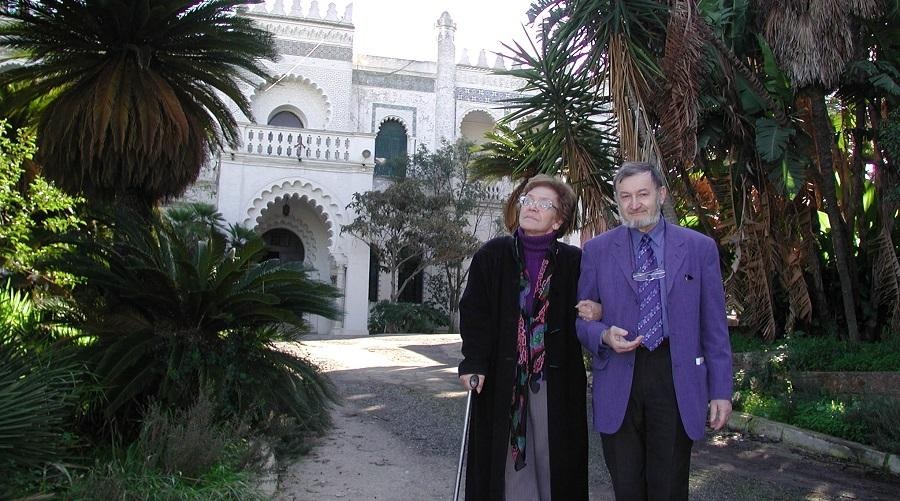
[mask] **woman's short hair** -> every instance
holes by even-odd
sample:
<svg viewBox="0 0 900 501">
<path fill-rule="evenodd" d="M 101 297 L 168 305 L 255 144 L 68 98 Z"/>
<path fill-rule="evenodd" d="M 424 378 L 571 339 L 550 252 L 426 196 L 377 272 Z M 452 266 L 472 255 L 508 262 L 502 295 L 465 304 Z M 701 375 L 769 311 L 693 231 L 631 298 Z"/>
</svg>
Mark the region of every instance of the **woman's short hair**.
<svg viewBox="0 0 900 501">
<path fill-rule="evenodd" d="M 575 211 L 577 200 L 576 194 L 569 184 L 554 177 L 543 174 L 539 174 L 532 177 L 519 189 L 513 191 L 508 201 L 504 219 L 508 230 L 513 233 L 518 227 L 518 198 L 523 195 L 538 187 L 546 187 L 553 190 L 557 194 L 558 200 L 557 211 L 562 223 L 557 232 L 558 237 L 565 235 L 573 231 Z"/>
</svg>

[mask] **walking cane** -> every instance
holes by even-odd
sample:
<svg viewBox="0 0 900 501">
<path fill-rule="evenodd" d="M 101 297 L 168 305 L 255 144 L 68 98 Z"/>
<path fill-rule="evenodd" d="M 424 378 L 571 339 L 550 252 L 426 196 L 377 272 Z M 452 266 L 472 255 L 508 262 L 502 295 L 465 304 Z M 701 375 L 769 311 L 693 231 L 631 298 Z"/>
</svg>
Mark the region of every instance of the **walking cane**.
<svg viewBox="0 0 900 501">
<path fill-rule="evenodd" d="M 454 501 L 458 501 L 459 497 L 463 463 L 466 452 L 471 405 L 474 393 L 479 384 L 479 376 L 474 374 L 469 379 L 469 388 L 467 399 L 461 445 L 457 471 Z"/>
</svg>

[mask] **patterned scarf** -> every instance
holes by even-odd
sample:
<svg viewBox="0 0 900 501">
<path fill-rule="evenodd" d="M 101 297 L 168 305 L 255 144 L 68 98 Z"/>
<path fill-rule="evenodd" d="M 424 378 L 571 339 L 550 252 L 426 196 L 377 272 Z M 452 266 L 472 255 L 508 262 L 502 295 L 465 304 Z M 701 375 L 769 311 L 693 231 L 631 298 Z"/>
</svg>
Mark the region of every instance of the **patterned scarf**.
<svg viewBox="0 0 900 501">
<path fill-rule="evenodd" d="M 549 306 L 548 298 L 552 273 L 549 259 L 545 257 L 541 264 L 533 297 L 534 302 L 532 312 L 526 312 L 527 297 L 532 293 L 529 279 L 524 262 L 519 258 L 521 273 L 519 282 L 520 292 L 519 304 L 520 310 L 517 332 L 517 350 L 518 354 L 511 407 L 511 430 L 510 441 L 515 470 L 518 471 L 525 467 L 526 431 L 529 385 L 536 392 L 539 388 L 543 370 L 544 356 L 544 340 L 546 316 Z"/>
</svg>

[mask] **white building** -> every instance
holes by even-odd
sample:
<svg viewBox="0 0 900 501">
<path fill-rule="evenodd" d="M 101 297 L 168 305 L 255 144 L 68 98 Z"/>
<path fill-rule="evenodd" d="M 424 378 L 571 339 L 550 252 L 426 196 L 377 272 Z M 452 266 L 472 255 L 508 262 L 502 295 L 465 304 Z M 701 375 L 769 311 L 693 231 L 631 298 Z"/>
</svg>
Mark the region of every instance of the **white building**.
<svg viewBox="0 0 900 501">
<path fill-rule="evenodd" d="M 473 65 L 464 52 L 458 60 L 453 38 L 457 28 L 446 11 L 436 22 L 436 34 L 433 40 L 413 40 L 409 43 L 434 44 L 437 62 L 368 56 L 355 47 L 351 3 L 340 16 L 333 2 L 322 12 L 316 0 L 310 1 L 305 11 L 299 0 L 277 0 L 269 10 L 265 4 L 258 4 L 245 14 L 274 34 L 281 57 L 269 69 L 278 80 L 245 89 L 252 103 L 252 120 L 236 111 L 244 144 L 234 150 L 223 152 L 216 164 L 205 170 L 186 198 L 214 203 L 229 223 L 240 223 L 256 229 L 269 242 L 272 253 L 288 259 L 300 259 L 307 263 L 321 280 L 330 281 L 343 292 L 343 317 L 335 322 L 319 318 L 311 319 L 315 332 L 348 335 L 366 334 L 370 292 L 370 253 L 366 243 L 340 232 L 356 216 L 346 208 L 354 192 L 365 192 L 381 186 L 387 173 L 376 160 L 411 153 L 421 144 L 433 152 L 444 139 L 451 142 L 462 136 L 478 142 L 504 113 L 499 102 L 515 95 L 522 82 L 514 77 L 492 75 L 492 69 L 504 67 L 500 57 L 489 67 L 483 50 Z"/>
</svg>

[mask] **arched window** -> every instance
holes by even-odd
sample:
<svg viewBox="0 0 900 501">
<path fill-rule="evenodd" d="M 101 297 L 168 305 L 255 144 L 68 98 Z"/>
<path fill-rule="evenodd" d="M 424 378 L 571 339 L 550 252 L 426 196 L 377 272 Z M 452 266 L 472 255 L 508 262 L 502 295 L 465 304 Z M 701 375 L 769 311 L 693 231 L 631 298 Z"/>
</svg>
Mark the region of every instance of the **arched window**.
<svg viewBox="0 0 900 501">
<path fill-rule="evenodd" d="M 375 157 L 376 161 L 375 170 L 376 175 L 395 177 L 404 177 L 407 152 L 407 136 L 405 127 L 397 120 L 387 120 L 381 125 L 375 140 Z"/>
<path fill-rule="evenodd" d="M 305 249 L 299 237 L 291 231 L 281 228 L 277 228 L 265 232 L 262 237 L 267 246 L 267 254 L 265 259 L 279 259 L 283 261 L 303 261 L 305 258 Z"/>
<path fill-rule="evenodd" d="M 480 110 L 476 110 L 467 114 L 462 121 L 460 126 L 462 136 L 476 144 L 482 144 L 487 141 L 485 134 L 492 130 L 495 124 L 494 119 L 486 112 Z"/>
<path fill-rule="evenodd" d="M 270 118 L 267 125 L 273 126 L 291 128 L 304 128 L 304 125 L 301 119 L 295 114 L 289 111 L 279 111 Z"/>
</svg>

